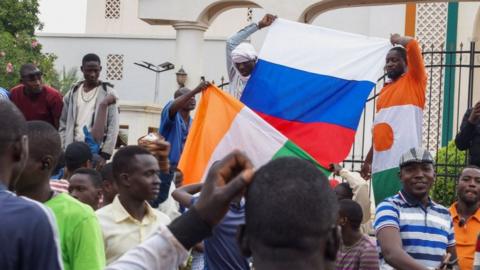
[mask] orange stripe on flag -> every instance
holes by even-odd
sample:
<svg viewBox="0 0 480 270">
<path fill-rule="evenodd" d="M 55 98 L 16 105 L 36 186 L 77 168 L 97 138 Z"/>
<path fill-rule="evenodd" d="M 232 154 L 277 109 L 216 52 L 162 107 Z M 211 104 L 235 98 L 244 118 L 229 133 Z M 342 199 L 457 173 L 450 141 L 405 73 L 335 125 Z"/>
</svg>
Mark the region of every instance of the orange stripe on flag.
<svg viewBox="0 0 480 270">
<path fill-rule="evenodd" d="M 241 111 L 244 106 L 242 103 L 215 86 L 209 86 L 203 93 L 188 136 L 178 166 L 183 173 L 184 177 L 183 184 L 190 184 L 200 182 L 212 155 L 215 149 L 229 129 L 237 114 Z"/>
</svg>

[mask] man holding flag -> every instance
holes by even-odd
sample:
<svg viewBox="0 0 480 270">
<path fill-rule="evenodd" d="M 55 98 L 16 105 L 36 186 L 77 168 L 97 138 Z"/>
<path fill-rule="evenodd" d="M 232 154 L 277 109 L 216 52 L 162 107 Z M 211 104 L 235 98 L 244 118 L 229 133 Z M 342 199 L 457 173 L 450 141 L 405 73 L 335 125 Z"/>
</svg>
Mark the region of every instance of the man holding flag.
<svg viewBox="0 0 480 270">
<path fill-rule="evenodd" d="M 366 158 L 362 170 L 362 177 L 369 179 L 372 172 L 374 195 L 376 204 L 399 191 L 401 186 L 398 174 L 399 169 L 397 164 L 398 158 L 405 150 L 421 146 L 422 132 L 423 110 L 425 103 L 425 96 L 427 77 L 422 56 L 418 42 L 411 37 L 403 37 L 398 34 L 393 34 L 390 40 L 395 47 L 391 49 L 387 55 L 385 69 L 389 79 L 381 91 L 378 99 L 373 129 L 373 145 Z"/>
<path fill-rule="evenodd" d="M 205 173 L 212 163 L 234 149 L 241 149 L 248 154 L 255 166 L 260 166 L 273 159 L 283 156 L 295 156 L 310 160 L 323 169 L 329 168 L 329 164 L 343 161 L 350 151 L 361 115 L 368 97 L 382 71 L 384 57 L 391 48 L 389 40 L 363 36 L 285 20 L 277 18 L 270 28 L 256 62 L 255 67 L 239 101 L 215 87 L 211 87 L 204 92 L 183 152 L 179 165 L 185 176 L 185 183 L 196 183 L 205 178 Z M 302 42 L 285 42 L 289 40 L 302 40 Z"/>
<path fill-rule="evenodd" d="M 230 84 L 229 85 L 230 93 L 237 98 L 240 98 L 242 92 L 254 68 L 257 61 L 257 53 L 254 47 L 249 43 L 243 42 L 252 34 L 261 29 L 269 26 L 274 22 L 277 17 L 267 13 L 258 23 L 252 23 L 238 32 L 227 40 L 226 51 L 226 61 Z"/>
</svg>

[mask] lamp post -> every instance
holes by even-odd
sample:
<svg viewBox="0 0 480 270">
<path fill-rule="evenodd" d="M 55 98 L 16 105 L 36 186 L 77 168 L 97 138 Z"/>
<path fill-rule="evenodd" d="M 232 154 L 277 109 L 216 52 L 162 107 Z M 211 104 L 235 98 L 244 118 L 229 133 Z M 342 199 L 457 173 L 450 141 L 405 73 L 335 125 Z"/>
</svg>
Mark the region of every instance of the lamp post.
<svg viewBox="0 0 480 270">
<path fill-rule="evenodd" d="M 177 71 L 176 75 L 176 79 L 179 86 L 180 87 L 185 87 L 185 83 L 187 79 L 188 74 L 184 71 L 183 66 Z"/>
<path fill-rule="evenodd" d="M 174 69 L 175 67 L 172 63 L 168 62 L 165 62 L 161 64 L 157 65 L 155 65 L 145 61 L 142 61 L 142 63 L 139 63 L 135 62 L 134 64 L 152 71 L 156 73 L 155 83 L 154 102 L 154 103 L 158 103 L 159 90 L 160 74 L 161 73 L 170 70 Z"/>
</svg>

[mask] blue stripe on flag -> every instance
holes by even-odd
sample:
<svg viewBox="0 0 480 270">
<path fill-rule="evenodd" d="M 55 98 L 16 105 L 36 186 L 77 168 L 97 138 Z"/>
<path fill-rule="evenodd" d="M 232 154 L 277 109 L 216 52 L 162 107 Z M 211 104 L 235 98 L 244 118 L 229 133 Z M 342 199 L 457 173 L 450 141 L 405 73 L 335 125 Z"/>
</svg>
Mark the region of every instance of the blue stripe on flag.
<svg viewBox="0 0 480 270">
<path fill-rule="evenodd" d="M 259 59 L 240 100 L 253 110 L 272 116 L 287 120 L 307 123 L 322 122 L 339 125 L 346 128 L 356 130 L 363 109 L 367 98 L 375 84 L 370 81 L 361 81 L 347 80 L 308 72 L 276 64 Z"/>
</svg>

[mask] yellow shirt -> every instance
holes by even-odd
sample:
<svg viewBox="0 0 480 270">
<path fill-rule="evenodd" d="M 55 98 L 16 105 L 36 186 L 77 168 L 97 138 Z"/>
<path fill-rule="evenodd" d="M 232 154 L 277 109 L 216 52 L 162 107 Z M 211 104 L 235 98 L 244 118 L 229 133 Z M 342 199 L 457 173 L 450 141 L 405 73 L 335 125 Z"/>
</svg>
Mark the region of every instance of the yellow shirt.
<svg viewBox="0 0 480 270">
<path fill-rule="evenodd" d="M 164 214 L 152 208 L 149 204 L 145 202 L 147 211 L 142 221 L 139 221 L 132 217 L 122 205 L 117 195 L 112 203 L 96 211 L 97 216 L 102 229 L 107 264 L 109 264 L 116 260 L 129 250 L 141 243 L 153 234 L 158 229 L 160 225 L 167 225 L 171 220 Z"/>
<path fill-rule="evenodd" d="M 457 256 L 459 260 L 459 265 L 461 270 L 473 270 L 473 264 L 477 237 L 480 232 L 480 209 L 477 209 L 476 213 L 468 218 L 464 224 L 460 228 L 460 218 L 457 211 L 456 207 L 457 203 L 455 202 L 449 209 L 453 220 L 456 244 L 456 248 Z"/>
</svg>

